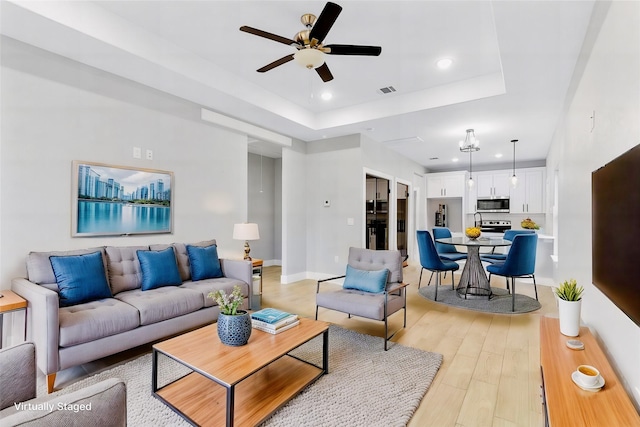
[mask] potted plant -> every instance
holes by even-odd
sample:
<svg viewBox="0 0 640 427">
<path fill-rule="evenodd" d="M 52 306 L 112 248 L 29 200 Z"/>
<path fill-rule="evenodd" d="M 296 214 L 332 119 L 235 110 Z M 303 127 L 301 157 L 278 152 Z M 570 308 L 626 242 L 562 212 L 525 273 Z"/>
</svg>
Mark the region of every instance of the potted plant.
<svg viewBox="0 0 640 427">
<path fill-rule="evenodd" d="M 583 287 L 577 285 L 577 281 L 572 279 L 565 281 L 553 290 L 558 298 L 558 303 L 560 330 L 563 335 L 574 337 L 579 335 L 580 325 L 580 320 L 581 300 L 583 291 Z"/>
<path fill-rule="evenodd" d="M 241 346 L 247 344 L 252 331 L 251 319 L 249 313 L 243 310 L 238 310 L 244 299 L 239 286 L 235 285 L 230 295 L 227 295 L 223 289 L 208 293 L 208 297 L 214 299 L 220 308 L 220 312 L 217 323 L 218 336 L 223 344 L 231 346 Z"/>
</svg>

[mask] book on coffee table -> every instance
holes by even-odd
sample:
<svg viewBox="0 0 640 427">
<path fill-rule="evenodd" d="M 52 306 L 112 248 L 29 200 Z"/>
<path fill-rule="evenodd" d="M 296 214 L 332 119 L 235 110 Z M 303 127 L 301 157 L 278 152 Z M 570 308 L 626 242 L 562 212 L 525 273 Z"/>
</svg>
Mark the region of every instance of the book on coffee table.
<svg viewBox="0 0 640 427">
<path fill-rule="evenodd" d="M 273 329 L 255 324 L 256 323 L 252 323 L 252 327 L 255 329 L 272 334 L 278 334 L 294 327 L 300 324 L 300 320 L 296 319 L 295 321 L 277 329 Z"/>
<path fill-rule="evenodd" d="M 265 322 L 255 319 L 251 318 L 252 326 L 267 329 L 271 331 L 274 331 L 286 326 L 299 320 L 297 315 L 293 314 L 275 323 L 269 323 Z"/>
<path fill-rule="evenodd" d="M 270 324 L 274 324 L 284 319 L 293 315 L 293 314 L 276 309 L 272 308 L 266 308 L 261 310 L 251 313 L 251 319 L 261 321 Z"/>
</svg>

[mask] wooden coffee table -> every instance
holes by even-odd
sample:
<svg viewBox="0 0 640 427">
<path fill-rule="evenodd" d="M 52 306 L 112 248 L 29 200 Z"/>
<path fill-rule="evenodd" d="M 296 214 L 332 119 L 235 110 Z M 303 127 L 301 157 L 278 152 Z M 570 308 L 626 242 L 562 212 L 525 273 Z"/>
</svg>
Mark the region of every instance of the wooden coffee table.
<svg viewBox="0 0 640 427">
<path fill-rule="evenodd" d="M 328 372 L 328 323 L 302 318 L 299 325 L 279 334 L 275 335 L 254 329 L 247 345 L 238 347 L 222 345 L 217 335 L 217 325 L 213 324 L 157 344 L 153 346 L 152 389 L 154 395 L 194 425 L 210 426 L 257 425 L 295 396 L 306 386 Z M 158 389 L 158 358 L 160 353 L 189 368 L 192 372 Z M 323 335 L 322 367 L 289 355 L 289 352 L 319 335 Z"/>
</svg>

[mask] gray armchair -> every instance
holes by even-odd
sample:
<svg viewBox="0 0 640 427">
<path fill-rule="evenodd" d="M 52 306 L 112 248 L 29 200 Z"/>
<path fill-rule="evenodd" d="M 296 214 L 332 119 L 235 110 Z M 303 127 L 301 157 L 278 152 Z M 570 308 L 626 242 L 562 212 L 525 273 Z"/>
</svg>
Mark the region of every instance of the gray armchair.
<svg viewBox="0 0 640 427">
<path fill-rule="evenodd" d="M 395 250 L 373 250 L 351 247 L 349 251 L 348 262 L 349 267 L 363 271 L 375 272 L 387 268 L 389 271 L 386 284 L 380 292 L 375 292 L 345 288 L 321 291 L 321 283 L 345 277 L 339 276 L 318 281 L 316 293 L 316 311 L 315 318 L 318 319 L 318 311 L 319 307 L 342 312 L 348 314 L 349 318 L 353 315 L 384 322 L 384 332 L 385 338 L 384 347 L 386 351 L 388 342 L 400 329 L 389 335 L 388 326 L 388 317 L 402 309 L 404 314 L 403 327 L 406 327 L 406 289 L 407 283 L 403 283 L 403 269 L 401 253 Z"/>
<path fill-rule="evenodd" d="M 35 348 L 33 343 L 29 342 L 0 350 L 0 425 L 5 426 L 82 426 L 93 425 L 126 426 L 126 387 L 123 381 L 115 378 L 103 381 L 68 394 L 51 395 L 36 399 L 36 377 Z"/>
</svg>

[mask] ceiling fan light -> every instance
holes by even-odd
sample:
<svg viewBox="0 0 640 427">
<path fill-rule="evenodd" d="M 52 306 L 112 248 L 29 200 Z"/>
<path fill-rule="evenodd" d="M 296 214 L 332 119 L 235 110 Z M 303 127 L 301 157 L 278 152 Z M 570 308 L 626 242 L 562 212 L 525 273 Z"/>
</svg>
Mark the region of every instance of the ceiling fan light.
<svg viewBox="0 0 640 427">
<path fill-rule="evenodd" d="M 316 49 L 306 48 L 297 51 L 294 55 L 294 60 L 301 65 L 309 69 L 316 68 L 320 67 L 324 62 L 324 53 Z"/>
</svg>

